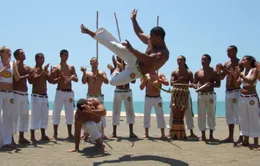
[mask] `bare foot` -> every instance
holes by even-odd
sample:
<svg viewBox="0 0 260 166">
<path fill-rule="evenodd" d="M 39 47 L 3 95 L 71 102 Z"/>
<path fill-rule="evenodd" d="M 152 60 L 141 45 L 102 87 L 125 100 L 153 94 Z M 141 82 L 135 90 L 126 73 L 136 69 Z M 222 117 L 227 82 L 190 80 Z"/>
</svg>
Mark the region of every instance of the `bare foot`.
<svg viewBox="0 0 260 166">
<path fill-rule="evenodd" d="M 197 134 L 196 136 L 194 133 L 189 136 L 187 137 L 192 138 L 197 138 Z"/>
<path fill-rule="evenodd" d="M 111 135 L 112 138 L 117 138 L 117 134 L 116 133 L 112 133 L 112 137 Z"/>
<path fill-rule="evenodd" d="M 31 142 L 35 143 L 36 142 L 38 141 L 33 137 L 31 137 Z"/>
<path fill-rule="evenodd" d="M 219 141 L 214 138 L 214 137 L 210 137 L 209 141 L 212 142 L 217 142 Z"/>
<path fill-rule="evenodd" d="M 206 137 L 201 137 L 200 136 L 199 141 L 203 141 L 206 142 Z"/>
<path fill-rule="evenodd" d="M 222 143 L 233 143 L 235 141 L 233 139 L 228 137 L 228 138 L 225 139 L 220 142 Z"/>
<path fill-rule="evenodd" d="M 57 135 L 54 135 L 52 139 L 56 141 L 58 139 Z"/>
<path fill-rule="evenodd" d="M 41 139 L 41 140 L 45 141 L 49 141 L 51 139 L 49 137 L 45 135 L 46 136 L 42 136 Z"/>
<path fill-rule="evenodd" d="M 105 135 L 103 135 L 103 140 L 108 140 L 108 137 Z"/>
<path fill-rule="evenodd" d="M 72 134 L 71 134 L 66 138 L 69 139 L 74 139 L 74 135 Z"/>
<path fill-rule="evenodd" d="M 164 135 L 163 134 L 160 138 L 164 140 L 167 139 L 169 139 Z"/>
<path fill-rule="evenodd" d="M 24 138 L 20 138 L 18 142 L 20 144 L 29 144 L 31 142 L 29 141 L 28 140 Z"/>
<path fill-rule="evenodd" d="M 149 135 L 146 134 L 142 137 L 145 138 L 149 138 Z"/>
<path fill-rule="evenodd" d="M 100 153 L 105 153 L 105 145 L 101 145 L 103 146 L 98 146 L 97 149 Z"/>
<path fill-rule="evenodd" d="M 131 138 L 138 138 L 137 135 L 133 134 L 135 133 L 130 133 L 129 136 Z"/>
<path fill-rule="evenodd" d="M 239 143 L 233 146 L 238 147 L 242 147 L 240 146 L 248 147 L 249 145 L 249 143 L 247 142 L 243 142 L 245 141 Z"/>
</svg>

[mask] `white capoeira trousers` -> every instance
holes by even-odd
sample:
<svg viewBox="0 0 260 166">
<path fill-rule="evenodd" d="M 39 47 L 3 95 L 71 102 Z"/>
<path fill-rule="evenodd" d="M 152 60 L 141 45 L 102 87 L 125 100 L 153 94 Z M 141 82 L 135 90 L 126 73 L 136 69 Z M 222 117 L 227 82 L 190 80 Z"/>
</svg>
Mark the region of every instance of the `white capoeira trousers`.
<svg viewBox="0 0 260 166">
<path fill-rule="evenodd" d="M 29 127 L 29 105 L 28 94 L 27 92 L 15 91 L 14 92 L 14 97 L 15 101 L 14 106 L 14 122 L 13 120 L 14 127 L 14 131 L 12 132 L 16 133 L 18 129 L 19 132 L 27 132 Z"/>
<path fill-rule="evenodd" d="M 31 130 L 43 129 L 47 129 L 48 121 L 49 109 L 48 100 L 48 96 L 44 95 L 32 94 L 31 99 L 31 104 L 32 108 L 31 112 L 30 127 Z"/>
<path fill-rule="evenodd" d="M 145 100 L 144 117 L 144 128 L 150 128 L 151 112 L 152 108 L 154 107 L 156 115 L 157 123 L 158 128 L 165 128 L 165 122 L 163 108 L 163 102 L 161 97 L 160 96 L 156 97 L 147 97 L 146 95 Z"/>
<path fill-rule="evenodd" d="M 257 97 L 246 97 L 242 95 L 241 94 L 240 101 L 239 112 L 240 124 L 241 132 L 243 136 L 248 136 L 253 138 L 260 137 L 260 121 L 259 114 L 260 112 L 259 105 L 258 101 L 259 102 Z"/>
<path fill-rule="evenodd" d="M 198 105 L 198 127 L 200 131 L 205 131 L 206 129 L 206 117 L 207 119 L 207 123 L 210 130 L 215 130 L 216 123 L 215 119 L 216 111 L 216 96 L 215 92 L 211 92 L 207 93 L 199 93 L 198 96 L 198 101 L 197 99 Z"/>
<path fill-rule="evenodd" d="M 237 90 L 226 91 L 225 107 L 226 111 L 226 121 L 228 125 L 230 124 L 234 124 L 239 125 L 239 109 L 240 93 L 240 89 L 235 89 Z"/>
<path fill-rule="evenodd" d="M 90 135 L 90 139 L 93 143 L 95 141 L 102 136 L 101 129 L 101 123 L 97 123 L 93 121 L 87 121 L 88 122 L 84 122 L 82 125 L 82 129 L 85 133 L 89 133 Z"/>
<path fill-rule="evenodd" d="M 12 91 L 8 92 L 4 92 L 0 91 L 0 146 L 2 145 L 6 145 L 11 144 L 12 140 L 13 128 L 13 112 L 14 102 L 13 93 Z"/>
<path fill-rule="evenodd" d="M 54 108 L 52 113 L 53 117 L 52 122 L 53 120 L 53 125 L 57 125 L 60 124 L 60 116 L 63 104 L 64 104 L 65 113 L 66 119 L 66 124 L 71 125 L 73 124 L 74 110 L 74 92 L 65 92 L 60 90 L 56 90 L 56 93 L 54 103 Z"/>
<path fill-rule="evenodd" d="M 192 99 L 190 95 L 189 99 L 190 98 L 189 102 L 189 106 L 187 110 L 186 109 L 184 117 L 185 119 L 186 127 L 188 130 L 192 130 L 194 127 L 193 115 L 192 104 Z M 172 111 L 170 111 L 169 124 L 169 128 L 171 128 L 173 119 L 173 115 Z"/>
<path fill-rule="evenodd" d="M 119 72 L 115 72 L 111 75 L 110 84 L 114 86 L 117 86 L 126 84 L 138 78 L 141 78 L 142 76 L 137 65 L 137 58 L 131 53 L 127 50 L 125 46 L 124 46 L 110 33 L 104 28 L 100 28 L 96 31 L 96 36 L 95 34 L 94 39 L 98 41 L 98 42 L 106 47 L 116 55 L 126 62 L 126 67 L 123 71 Z"/>
<path fill-rule="evenodd" d="M 87 94 L 87 99 L 92 98 L 94 98 L 98 100 L 103 104 L 104 104 L 104 95 L 93 95 Z M 106 117 L 105 116 L 101 116 L 102 127 L 103 126 L 105 129 L 106 125 Z"/>
<path fill-rule="evenodd" d="M 113 110 L 112 121 L 112 125 L 119 125 L 120 123 L 120 117 L 122 102 L 123 100 L 124 104 L 126 113 L 127 124 L 134 124 L 135 122 L 135 116 L 133 108 L 132 92 L 131 89 L 127 89 L 121 90 L 123 89 L 116 88 L 116 89 L 114 93 Z"/>
</svg>

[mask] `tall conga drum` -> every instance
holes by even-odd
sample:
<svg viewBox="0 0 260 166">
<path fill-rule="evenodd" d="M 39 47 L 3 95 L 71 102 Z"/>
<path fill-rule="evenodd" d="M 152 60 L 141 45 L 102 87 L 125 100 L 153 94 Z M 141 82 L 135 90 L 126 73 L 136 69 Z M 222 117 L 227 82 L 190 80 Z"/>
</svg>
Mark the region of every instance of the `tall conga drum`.
<svg viewBox="0 0 260 166">
<path fill-rule="evenodd" d="M 187 85 L 183 84 L 175 84 L 173 87 L 172 91 L 171 100 L 171 109 L 173 118 L 170 132 L 170 136 L 171 138 L 181 140 L 186 139 L 186 135 L 184 122 L 184 118 L 185 112 L 189 106 L 189 99 L 190 101 L 189 95 L 190 93 Z"/>
</svg>

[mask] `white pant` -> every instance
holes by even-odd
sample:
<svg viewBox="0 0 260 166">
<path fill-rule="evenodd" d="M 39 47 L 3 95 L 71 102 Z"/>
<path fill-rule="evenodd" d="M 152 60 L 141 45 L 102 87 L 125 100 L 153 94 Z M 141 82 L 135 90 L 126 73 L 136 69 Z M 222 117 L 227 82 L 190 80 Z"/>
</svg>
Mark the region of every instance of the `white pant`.
<svg viewBox="0 0 260 166">
<path fill-rule="evenodd" d="M 243 136 L 247 136 L 255 138 L 256 137 L 260 137 L 260 125 L 259 120 L 260 122 L 259 114 L 260 108 L 259 110 L 259 105 L 257 97 L 242 97 L 241 95 L 240 99 L 239 114 L 241 131 Z"/>
<path fill-rule="evenodd" d="M 101 123 L 97 123 L 93 121 L 87 121 L 88 122 L 84 122 L 82 125 L 82 129 L 85 133 L 89 133 L 90 135 L 90 139 L 93 143 L 95 141 L 102 136 L 101 129 Z"/>
<path fill-rule="evenodd" d="M 184 119 L 185 117 L 186 126 L 188 130 L 192 130 L 194 128 L 193 113 L 192 104 L 192 100 L 191 95 L 189 101 L 189 106 L 187 110 L 185 112 Z M 171 110 L 170 112 L 169 123 L 170 129 L 172 124 L 173 118 L 173 114 Z M 170 107 L 171 105 L 173 103 L 170 103 Z"/>
<path fill-rule="evenodd" d="M 133 108 L 132 92 L 131 89 L 123 90 L 122 90 L 117 87 L 114 93 L 113 109 L 112 124 L 113 125 L 119 125 L 120 123 L 120 115 L 121 111 L 122 101 L 124 101 L 124 104 L 126 113 L 127 123 L 130 124 L 134 124 L 135 120 L 135 116 Z"/>
<path fill-rule="evenodd" d="M 94 98 L 98 100 L 103 104 L 104 104 L 104 95 L 97 95 L 99 96 L 93 95 L 95 96 L 87 94 L 87 99 L 92 98 Z M 103 126 L 105 129 L 106 125 L 106 117 L 105 116 L 101 116 L 102 127 Z"/>
<path fill-rule="evenodd" d="M 215 123 L 216 105 L 216 96 L 214 92 L 209 92 L 211 93 L 204 93 L 206 94 L 200 93 L 198 95 L 198 127 L 200 131 L 205 131 L 206 129 L 206 114 L 207 116 L 207 123 L 210 130 L 215 130 L 216 122 Z"/>
<path fill-rule="evenodd" d="M 154 107 L 156 115 L 157 123 L 158 128 L 165 128 L 165 122 L 163 108 L 163 102 L 161 97 L 155 97 L 157 98 L 149 97 L 145 97 L 145 101 L 144 116 L 144 128 L 149 128 L 151 126 L 150 123 L 151 117 L 151 113 L 152 107 Z"/>
<path fill-rule="evenodd" d="M 12 143 L 13 125 L 13 112 L 14 102 L 13 93 L 11 92 L 0 92 L 0 146 L 3 145 L 7 145 Z M 2 111 L 3 109 L 3 113 L 1 113 Z"/>
<path fill-rule="evenodd" d="M 13 128 L 13 112 L 14 102 L 13 93 L 11 92 L 0 92 L 0 146 L 2 145 L 6 145 L 11 144 L 12 140 Z"/>
<path fill-rule="evenodd" d="M 143 76 L 142 75 L 137 67 L 136 60 L 137 60 L 135 56 L 127 50 L 125 46 L 124 46 L 104 28 L 99 28 L 96 32 L 96 36 L 95 34 L 94 39 L 98 41 L 98 42 L 106 47 L 116 55 L 126 62 L 126 67 L 123 71 L 119 72 L 114 72 L 111 76 L 110 84 L 114 86 L 123 85 L 128 83 L 138 78 L 140 78 Z"/>
<path fill-rule="evenodd" d="M 56 125 L 60 124 L 60 116 L 63 104 L 64 104 L 65 113 L 66 117 L 66 124 L 72 125 L 73 123 L 74 109 L 74 92 L 65 92 L 58 90 L 56 90 L 56 93 L 54 103 L 54 108 L 52 114 L 53 118 L 52 120 L 54 125 Z"/>
<path fill-rule="evenodd" d="M 31 98 L 31 102 L 32 108 L 31 112 L 30 129 L 34 130 L 41 129 L 47 129 L 48 121 L 48 115 L 49 111 L 48 98 L 47 96 L 44 96 L 36 94 L 32 94 Z"/>
<path fill-rule="evenodd" d="M 15 91 L 14 94 L 15 101 L 14 106 L 15 107 L 14 112 L 15 116 L 13 124 L 14 124 L 14 133 L 16 133 L 18 128 L 19 133 L 20 132 L 26 132 L 28 131 L 29 123 L 29 103 L 28 96 L 27 92 Z"/>
<path fill-rule="evenodd" d="M 225 105 L 226 109 L 226 118 L 227 124 L 235 124 L 239 125 L 239 113 L 238 115 L 239 109 L 240 92 L 240 90 L 235 90 L 237 91 L 227 91 L 226 94 L 226 101 L 225 99 L 226 103 Z"/>
</svg>

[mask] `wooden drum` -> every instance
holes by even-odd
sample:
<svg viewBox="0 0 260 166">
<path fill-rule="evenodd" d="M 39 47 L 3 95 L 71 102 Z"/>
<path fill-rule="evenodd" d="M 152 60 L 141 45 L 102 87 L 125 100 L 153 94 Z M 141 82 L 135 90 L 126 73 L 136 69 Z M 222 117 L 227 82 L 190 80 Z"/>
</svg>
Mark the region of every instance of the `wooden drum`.
<svg viewBox="0 0 260 166">
<path fill-rule="evenodd" d="M 181 140 L 186 139 L 186 137 L 184 121 L 185 109 L 186 111 L 188 107 L 189 109 L 189 102 L 190 98 L 189 97 L 190 93 L 187 85 L 181 84 L 177 84 L 176 86 L 175 84 L 172 90 L 171 101 L 171 108 L 173 119 L 171 128 L 170 132 L 170 136 L 171 138 Z"/>
</svg>

